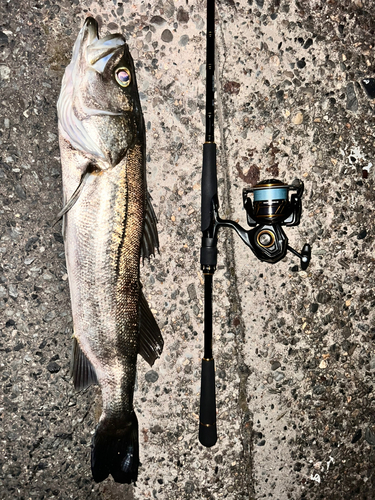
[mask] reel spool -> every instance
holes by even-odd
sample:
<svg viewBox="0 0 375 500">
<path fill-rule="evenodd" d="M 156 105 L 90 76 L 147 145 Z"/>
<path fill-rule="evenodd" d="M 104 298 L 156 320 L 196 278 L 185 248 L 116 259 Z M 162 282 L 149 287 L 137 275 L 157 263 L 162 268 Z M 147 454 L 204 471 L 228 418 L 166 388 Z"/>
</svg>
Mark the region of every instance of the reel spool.
<svg viewBox="0 0 375 500">
<path fill-rule="evenodd" d="M 304 188 L 303 182 L 297 179 L 290 186 L 277 179 L 270 179 L 259 182 L 256 186 L 249 188 L 244 188 L 243 195 L 244 207 L 247 213 L 247 222 L 252 228 L 258 224 L 265 224 L 270 225 L 277 224 L 289 226 L 298 225 L 301 217 L 301 199 Z M 296 191 L 289 201 L 289 191 Z M 253 194 L 253 204 L 251 200 L 250 194 Z"/>
</svg>

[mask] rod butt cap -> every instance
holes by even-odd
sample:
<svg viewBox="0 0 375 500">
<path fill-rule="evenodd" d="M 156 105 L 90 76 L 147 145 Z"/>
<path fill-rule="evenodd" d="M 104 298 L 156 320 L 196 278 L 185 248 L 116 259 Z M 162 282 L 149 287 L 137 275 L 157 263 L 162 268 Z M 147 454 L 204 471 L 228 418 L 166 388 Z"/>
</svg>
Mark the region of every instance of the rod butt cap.
<svg viewBox="0 0 375 500">
<path fill-rule="evenodd" d="M 199 440 L 202 445 L 209 448 L 215 445 L 217 441 L 217 433 L 216 424 L 208 425 L 203 424 L 201 423 L 199 427 Z"/>
</svg>

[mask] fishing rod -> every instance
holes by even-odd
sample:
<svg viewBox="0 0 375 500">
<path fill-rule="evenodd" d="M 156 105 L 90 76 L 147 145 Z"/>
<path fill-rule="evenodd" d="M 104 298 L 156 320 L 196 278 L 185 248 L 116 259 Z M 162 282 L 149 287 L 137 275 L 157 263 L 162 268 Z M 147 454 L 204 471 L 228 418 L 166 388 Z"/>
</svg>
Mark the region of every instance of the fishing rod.
<svg viewBox="0 0 375 500">
<path fill-rule="evenodd" d="M 216 411 L 215 368 L 212 345 L 213 334 L 212 319 L 212 296 L 213 278 L 217 263 L 217 238 L 219 229 L 225 227 L 232 228 L 260 261 L 275 264 L 285 257 L 288 250 L 300 259 L 302 271 L 308 268 L 311 257 L 311 248 L 309 244 L 304 244 L 301 253 L 289 246 L 287 237 L 282 227 L 297 226 L 300 222 L 302 207 L 301 199 L 304 191 L 304 183 L 297 178 L 289 185 L 277 179 L 269 179 L 260 182 L 253 187 L 243 189 L 243 203 L 247 216 L 247 224 L 253 229 L 247 230 L 234 221 L 221 219 L 219 215 L 219 204 L 217 188 L 216 146 L 214 136 L 214 110 L 215 40 L 215 0 L 207 0 L 206 67 L 206 118 L 205 141 L 203 148 L 203 159 L 201 189 L 201 223 L 202 239 L 200 259 L 201 267 L 204 277 L 204 354 L 202 359 L 199 438 L 200 443 L 206 447 L 212 447 L 217 442 Z M 289 199 L 289 191 L 293 193 Z"/>
</svg>

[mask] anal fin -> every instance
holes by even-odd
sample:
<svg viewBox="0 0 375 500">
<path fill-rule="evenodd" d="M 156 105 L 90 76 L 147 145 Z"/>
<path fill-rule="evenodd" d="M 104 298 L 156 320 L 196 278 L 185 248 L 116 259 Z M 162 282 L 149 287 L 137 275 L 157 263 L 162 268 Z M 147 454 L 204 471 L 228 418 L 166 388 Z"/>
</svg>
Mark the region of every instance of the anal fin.
<svg viewBox="0 0 375 500">
<path fill-rule="evenodd" d="M 157 358 L 159 357 L 163 349 L 164 342 L 159 328 L 144 296 L 141 291 L 140 310 L 139 314 L 140 320 L 139 324 L 140 332 L 140 341 L 139 352 L 145 360 L 147 362 L 152 366 Z"/>
<path fill-rule="evenodd" d="M 94 367 L 82 351 L 76 338 L 73 338 L 72 357 L 71 368 L 70 373 L 73 379 L 74 386 L 76 390 L 83 390 L 87 388 L 93 384 L 98 384 L 96 373 Z"/>
</svg>

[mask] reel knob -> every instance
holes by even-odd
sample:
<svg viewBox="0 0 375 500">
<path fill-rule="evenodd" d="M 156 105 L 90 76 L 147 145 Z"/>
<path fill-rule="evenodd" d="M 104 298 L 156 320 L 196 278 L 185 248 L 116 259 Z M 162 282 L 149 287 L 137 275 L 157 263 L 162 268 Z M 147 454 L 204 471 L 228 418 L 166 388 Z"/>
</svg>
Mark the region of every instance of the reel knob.
<svg viewBox="0 0 375 500">
<path fill-rule="evenodd" d="M 306 270 L 309 265 L 311 258 L 311 247 L 309 244 L 305 244 L 301 252 L 301 268 L 302 270 Z"/>
</svg>

